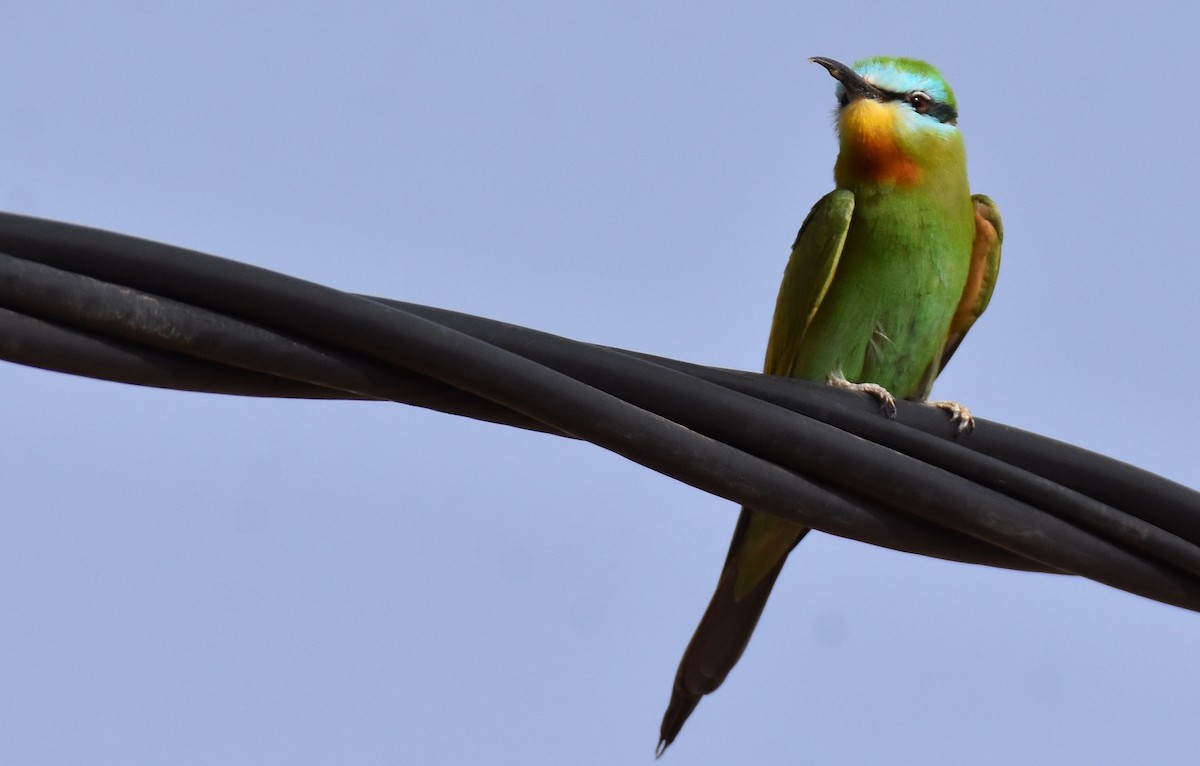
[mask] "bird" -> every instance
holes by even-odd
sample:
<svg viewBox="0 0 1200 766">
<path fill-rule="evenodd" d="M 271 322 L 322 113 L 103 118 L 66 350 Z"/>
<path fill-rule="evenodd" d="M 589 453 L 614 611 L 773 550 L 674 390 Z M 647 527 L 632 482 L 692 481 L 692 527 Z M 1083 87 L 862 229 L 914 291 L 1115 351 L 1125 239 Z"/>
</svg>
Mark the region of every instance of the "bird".
<svg viewBox="0 0 1200 766">
<path fill-rule="evenodd" d="M 947 409 L 961 434 L 974 427 L 970 411 L 953 401 L 928 401 L 934 381 L 990 301 L 999 270 L 1003 228 L 996 204 L 985 195 L 971 195 L 955 95 L 938 70 L 922 59 L 878 56 L 857 61 L 852 68 L 826 57 L 811 57 L 837 81 L 835 119 L 839 150 L 834 168 L 835 189 L 817 201 L 800 227 L 783 275 L 768 341 L 764 373 L 815 380 L 877 396 L 884 414 L 894 417 L 896 396 Z M 665 752 L 703 696 L 717 690 L 743 653 L 788 555 L 808 532 L 807 528 L 749 508 L 742 508 L 715 592 L 681 660 L 661 727 L 657 757 Z"/>
</svg>

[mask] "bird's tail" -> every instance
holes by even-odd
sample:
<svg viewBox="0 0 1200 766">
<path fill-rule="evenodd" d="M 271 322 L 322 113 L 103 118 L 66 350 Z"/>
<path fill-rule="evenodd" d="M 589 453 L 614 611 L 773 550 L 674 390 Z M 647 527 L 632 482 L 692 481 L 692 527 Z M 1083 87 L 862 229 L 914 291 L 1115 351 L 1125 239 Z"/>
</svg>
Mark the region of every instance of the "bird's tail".
<svg viewBox="0 0 1200 766">
<path fill-rule="evenodd" d="M 715 592 L 684 654 L 676 674 L 671 698 L 660 727 L 660 741 L 656 752 L 659 757 L 673 741 L 702 697 L 718 688 L 739 659 L 748 643 L 788 553 L 809 530 L 747 509 L 743 509 Z"/>
</svg>

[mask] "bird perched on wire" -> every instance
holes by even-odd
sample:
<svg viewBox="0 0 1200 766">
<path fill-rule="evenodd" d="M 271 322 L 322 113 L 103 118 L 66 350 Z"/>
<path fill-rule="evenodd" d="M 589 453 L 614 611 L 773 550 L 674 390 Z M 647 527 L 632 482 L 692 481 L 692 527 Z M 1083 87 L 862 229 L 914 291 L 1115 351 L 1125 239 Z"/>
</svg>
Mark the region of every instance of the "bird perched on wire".
<svg viewBox="0 0 1200 766">
<path fill-rule="evenodd" d="M 926 402 L 935 379 L 990 300 L 999 268 L 1002 230 L 998 209 L 989 198 L 969 192 L 963 139 L 957 125 L 957 104 L 951 88 L 932 65 L 909 58 L 873 57 L 849 67 L 826 57 L 812 57 L 838 81 L 836 118 L 839 152 L 834 169 L 836 188 L 817 202 L 800 228 L 781 284 L 766 354 L 765 373 L 824 381 L 836 386 L 865 391 L 879 398 L 886 413 L 894 416 L 895 397 Z M 660 732 L 658 756 L 671 744 L 702 696 L 718 688 L 744 651 L 784 561 L 809 529 L 748 508 L 742 509 L 715 593 L 681 661 Z M 949 411 L 963 433 L 973 425 L 969 411 L 954 402 L 928 402 Z"/>
</svg>

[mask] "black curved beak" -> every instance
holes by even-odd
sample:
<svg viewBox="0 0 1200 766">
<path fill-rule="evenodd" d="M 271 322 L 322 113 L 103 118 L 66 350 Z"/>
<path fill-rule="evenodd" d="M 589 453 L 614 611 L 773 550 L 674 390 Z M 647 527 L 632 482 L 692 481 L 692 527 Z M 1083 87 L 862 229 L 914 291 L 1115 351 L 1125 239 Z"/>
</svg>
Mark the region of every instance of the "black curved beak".
<svg viewBox="0 0 1200 766">
<path fill-rule="evenodd" d="M 828 70 L 830 74 L 844 86 L 848 95 L 851 99 L 862 98 L 869 98 L 881 101 L 886 99 L 886 95 L 882 91 L 866 81 L 858 75 L 849 67 L 829 58 L 817 56 L 809 58 L 810 62 L 819 64 Z"/>
</svg>

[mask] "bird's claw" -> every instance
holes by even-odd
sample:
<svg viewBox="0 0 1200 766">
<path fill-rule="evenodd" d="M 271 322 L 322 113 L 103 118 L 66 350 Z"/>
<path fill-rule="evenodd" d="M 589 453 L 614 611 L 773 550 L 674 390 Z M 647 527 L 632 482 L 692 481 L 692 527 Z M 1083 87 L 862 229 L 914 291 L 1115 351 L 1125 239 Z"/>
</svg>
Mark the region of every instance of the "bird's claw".
<svg viewBox="0 0 1200 766">
<path fill-rule="evenodd" d="M 975 420 L 969 409 L 965 406 L 957 402 L 946 400 L 925 401 L 927 405 L 947 411 L 951 416 L 951 423 L 957 422 L 956 435 L 969 433 L 975 428 Z"/>
<path fill-rule="evenodd" d="M 833 372 L 826 376 L 826 383 L 837 388 L 866 393 L 876 397 L 880 402 L 880 412 L 890 419 L 895 419 L 897 410 L 895 397 L 884 387 L 873 383 L 853 383 L 849 381 L 839 372 Z"/>
</svg>

